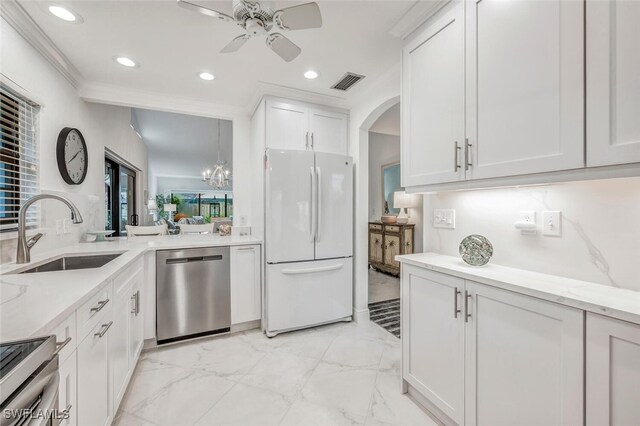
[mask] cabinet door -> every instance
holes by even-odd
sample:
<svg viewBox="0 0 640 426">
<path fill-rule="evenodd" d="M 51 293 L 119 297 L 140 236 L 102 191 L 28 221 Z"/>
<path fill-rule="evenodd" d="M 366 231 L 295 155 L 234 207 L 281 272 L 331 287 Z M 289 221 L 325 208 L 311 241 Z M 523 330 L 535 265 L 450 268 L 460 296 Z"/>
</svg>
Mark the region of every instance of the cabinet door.
<svg viewBox="0 0 640 426">
<path fill-rule="evenodd" d="M 498 177 L 572 169 L 584 167 L 584 3 L 579 1 L 552 0 L 507 2 L 496 0 L 482 0 L 468 2 L 467 21 L 467 104 L 467 138 L 471 145 L 467 179 Z"/>
<path fill-rule="evenodd" d="M 383 263 L 383 249 L 382 251 L 383 238 L 382 234 L 370 232 L 369 237 L 369 261 L 372 262 Z"/>
<path fill-rule="evenodd" d="M 348 155 L 348 150 L 347 140 L 348 134 L 348 119 L 346 114 L 319 110 L 311 110 L 310 113 L 311 148 L 317 152 L 333 153 L 337 154 Z"/>
<path fill-rule="evenodd" d="M 596 166 L 640 162 L 640 64 L 640 50 L 637 45 L 640 38 L 640 2 L 613 0 L 609 1 L 588 1 L 586 22 L 587 75 L 587 166 Z"/>
<path fill-rule="evenodd" d="M 464 2 L 460 2 L 452 9 L 435 21 L 403 49 L 402 110 L 402 144 L 401 148 L 402 168 L 402 186 L 414 186 L 463 180 L 465 175 L 462 165 L 462 148 L 465 136 L 464 49 Z"/>
<path fill-rule="evenodd" d="M 112 402 L 109 372 L 109 333 L 108 329 L 110 322 L 106 320 L 110 316 L 104 316 L 102 321 L 97 324 L 77 348 L 77 375 L 77 399 L 78 425 L 109 425 L 112 419 L 111 414 L 111 406 Z"/>
<path fill-rule="evenodd" d="M 395 260 L 395 256 L 399 255 L 400 243 L 400 236 L 396 235 L 384 234 L 384 264 L 396 268 L 400 268 L 399 262 Z"/>
<path fill-rule="evenodd" d="M 129 348 L 130 352 L 129 356 L 130 374 L 131 374 L 136 364 L 141 352 L 144 342 L 144 318 L 142 310 L 142 307 L 143 270 L 139 269 L 135 277 L 130 296 L 130 309 L 129 313 L 130 319 L 130 339 Z"/>
<path fill-rule="evenodd" d="M 231 301 L 231 323 L 236 324 L 261 319 L 261 263 L 260 246 L 256 245 L 247 246 L 231 247 L 230 253 Z"/>
<path fill-rule="evenodd" d="M 109 340 L 110 350 L 110 368 L 112 380 L 113 399 L 115 407 L 118 406 L 126 390 L 127 381 L 131 367 L 129 362 L 130 354 L 130 320 L 132 287 L 133 283 L 129 276 L 123 281 L 118 282 L 118 277 L 114 282 L 113 326 L 111 327 Z"/>
<path fill-rule="evenodd" d="M 402 355 L 402 377 L 437 408 L 460 425 L 464 425 L 464 320 L 459 309 L 462 305 L 462 298 L 460 294 L 464 287 L 464 281 L 458 278 L 404 264 L 402 270 Z"/>
<path fill-rule="evenodd" d="M 270 100 L 266 100 L 266 147 L 270 148 L 300 150 L 311 149 L 310 145 L 309 124 L 309 113 L 307 108 L 295 104 Z"/>
<path fill-rule="evenodd" d="M 59 371 L 59 383 L 58 410 L 68 412 L 66 418 L 62 419 L 60 423 L 61 426 L 74 426 L 78 424 L 77 419 L 77 366 L 76 353 L 75 350 L 60 364 Z"/>
<path fill-rule="evenodd" d="M 403 254 L 412 254 L 414 251 L 414 232 L 413 228 L 409 228 L 404 230 L 404 250 Z"/>
<path fill-rule="evenodd" d="M 638 403 L 638 383 L 640 383 L 640 325 L 634 324 L 601 316 L 587 312 L 586 341 L 586 426 L 606 425 L 615 426 L 640 425 L 640 407 Z"/>
<path fill-rule="evenodd" d="M 467 281 L 466 285 L 468 321 L 466 328 L 465 377 L 465 426 L 496 426 L 501 425 L 538 426 L 560 426 L 583 425 L 583 363 L 584 324 L 583 311 Z"/>
</svg>

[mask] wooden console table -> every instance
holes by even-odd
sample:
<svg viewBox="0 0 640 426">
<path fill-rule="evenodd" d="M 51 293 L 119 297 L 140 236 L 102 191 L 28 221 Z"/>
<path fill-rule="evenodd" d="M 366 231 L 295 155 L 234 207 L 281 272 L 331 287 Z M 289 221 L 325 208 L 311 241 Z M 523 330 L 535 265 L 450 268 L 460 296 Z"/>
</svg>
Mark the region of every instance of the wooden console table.
<svg viewBox="0 0 640 426">
<path fill-rule="evenodd" d="M 413 253 L 415 224 L 384 224 L 381 222 L 369 222 L 369 265 L 373 268 L 394 275 L 399 276 L 400 272 L 400 263 L 394 260 L 396 255 L 410 254 Z"/>
</svg>

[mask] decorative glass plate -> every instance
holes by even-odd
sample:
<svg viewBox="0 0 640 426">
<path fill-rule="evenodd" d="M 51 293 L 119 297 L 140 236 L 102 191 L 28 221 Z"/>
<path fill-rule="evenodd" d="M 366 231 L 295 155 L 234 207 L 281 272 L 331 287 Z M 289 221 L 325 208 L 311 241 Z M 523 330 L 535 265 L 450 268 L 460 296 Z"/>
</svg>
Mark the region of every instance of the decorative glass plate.
<svg viewBox="0 0 640 426">
<path fill-rule="evenodd" d="M 96 239 L 92 242 L 102 242 L 107 241 L 105 237 L 109 236 L 115 232 L 114 230 L 109 230 L 105 231 L 101 230 L 93 230 L 87 232 L 87 235 L 94 235 Z"/>
<path fill-rule="evenodd" d="M 493 249 L 492 245 L 487 238 L 481 235 L 473 234 L 464 238 L 460 244 L 459 248 L 459 252 L 463 260 L 468 264 L 474 266 L 482 266 L 488 263 L 493 254 Z"/>
</svg>

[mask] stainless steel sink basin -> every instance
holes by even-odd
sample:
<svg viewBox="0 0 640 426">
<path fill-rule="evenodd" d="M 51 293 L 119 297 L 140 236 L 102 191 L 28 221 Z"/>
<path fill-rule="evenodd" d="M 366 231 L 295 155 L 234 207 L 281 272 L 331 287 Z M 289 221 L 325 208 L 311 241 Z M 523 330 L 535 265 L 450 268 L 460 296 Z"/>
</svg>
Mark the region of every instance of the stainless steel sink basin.
<svg viewBox="0 0 640 426">
<path fill-rule="evenodd" d="M 90 255 L 82 256 L 71 256 L 58 258 L 23 271 L 19 272 L 19 274 L 30 273 L 59 271 L 87 269 L 99 268 L 110 262 L 120 256 L 123 253 L 115 253 L 113 254 Z"/>
</svg>

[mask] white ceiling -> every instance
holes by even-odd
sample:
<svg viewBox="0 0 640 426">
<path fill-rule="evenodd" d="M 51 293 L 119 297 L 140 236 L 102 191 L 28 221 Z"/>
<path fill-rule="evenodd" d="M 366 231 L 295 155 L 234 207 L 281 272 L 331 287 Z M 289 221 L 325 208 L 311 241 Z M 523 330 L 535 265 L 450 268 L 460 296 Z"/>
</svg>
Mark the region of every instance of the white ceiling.
<svg viewBox="0 0 640 426">
<path fill-rule="evenodd" d="M 19 2 L 82 75 L 83 83 L 117 86 L 218 104 L 245 107 L 249 104 L 259 81 L 348 99 L 367 89 L 368 84 L 399 62 L 402 40 L 388 33 L 415 2 L 402 0 L 384 1 L 318 1 L 324 21 L 321 29 L 282 32 L 302 48 L 302 54 L 291 63 L 285 62 L 265 46 L 264 38 L 252 38 L 237 53 L 225 54 L 218 53 L 231 39 L 243 33 L 242 28 L 179 7 L 174 0 L 160 1 L 55 1 L 81 15 L 84 20 L 82 24 L 67 23 L 51 15 L 47 10 L 48 2 L 23 0 Z M 366 79 L 345 94 L 328 88 L 347 71 L 365 75 Z M 194 1 L 198 4 L 231 14 L 232 1 Z M 127 56 L 141 63 L 140 68 L 128 69 L 113 62 L 113 56 Z M 200 80 L 196 74 L 205 70 L 212 72 L 217 78 L 210 82 Z M 314 69 L 321 75 L 315 80 L 307 80 L 302 76 L 306 69 Z M 278 9 L 303 2 L 273 1 L 270 7 Z"/>
<path fill-rule="evenodd" d="M 379 133 L 398 136 L 400 135 L 400 103 L 399 103 L 391 107 L 380 116 L 374 123 L 369 130 L 371 132 Z"/>
<path fill-rule="evenodd" d="M 228 162 L 230 169 L 232 165 L 232 121 L 180 114 L 139 109 L 132 109 L 132 123 L 141 136 L 148 148 L 148 157 L 150 172 L 157 176 L 186 177 L 200 177 L 203 170 L 210 169 L 217 160 L 218 146 L 218 124 L 220 124 L 220 158 Z"/>
</svg>

